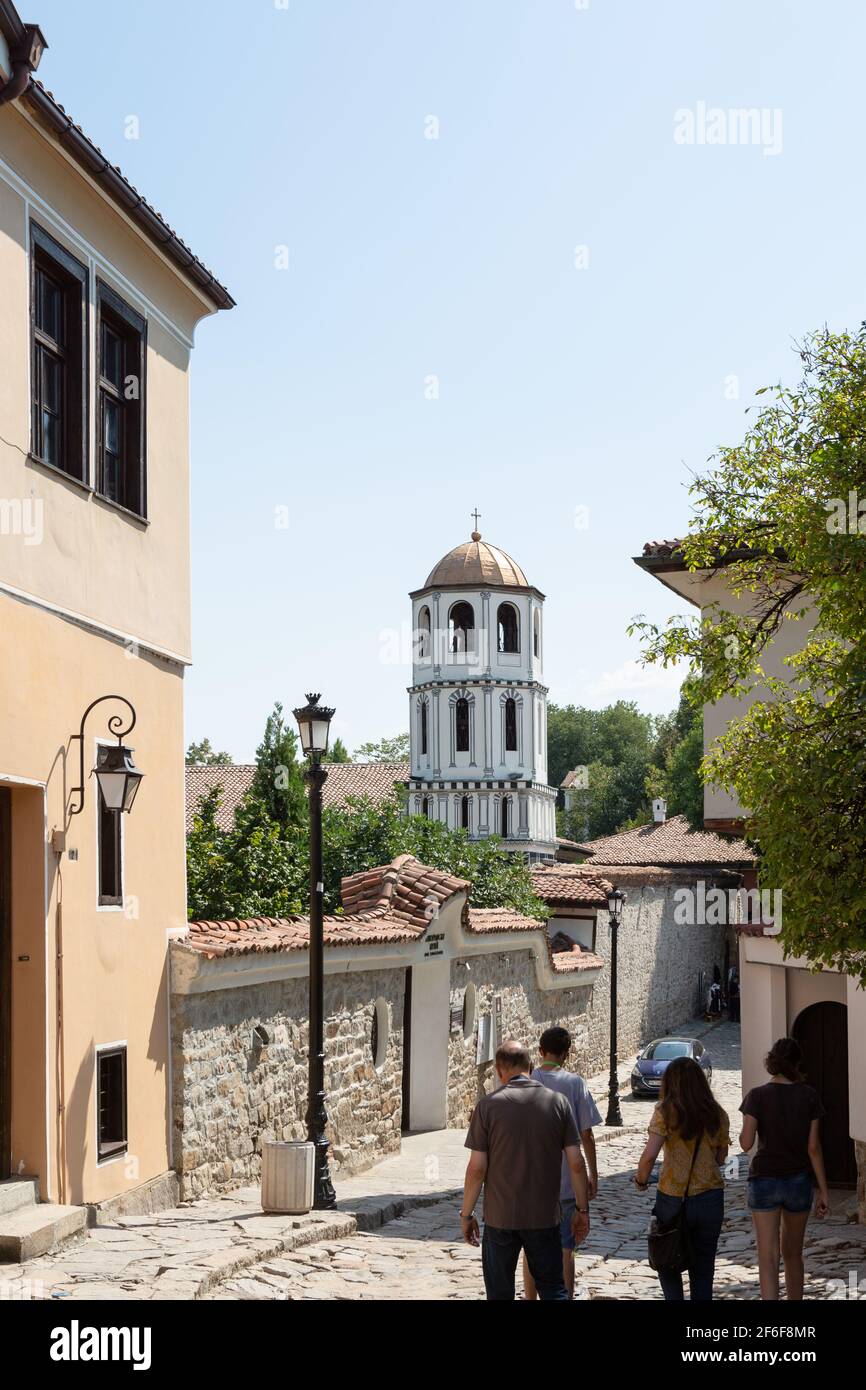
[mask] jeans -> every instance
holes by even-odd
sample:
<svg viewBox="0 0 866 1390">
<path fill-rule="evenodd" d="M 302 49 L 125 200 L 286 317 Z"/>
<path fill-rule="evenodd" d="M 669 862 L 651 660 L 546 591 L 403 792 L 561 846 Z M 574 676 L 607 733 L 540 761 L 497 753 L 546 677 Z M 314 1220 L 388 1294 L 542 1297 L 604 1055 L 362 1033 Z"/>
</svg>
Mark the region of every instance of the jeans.
<svg viewBox="0 0 866 1390">
<path fill-rule="evenodd" d="M 691 1240 L 693 1262 L 688 1269 L 691 1301 L 711 1301 L 713 1294 L 713 1282 L 716 1252 L 724 1215 L 724 1189 L 716 1188 L 689 1197 L 686 1209 L 686 1222 Z M 676 1218 L 682 1205 L 682 1199 L 659 1192 L 656 1197 L 654 1211 L 659 1222 L 666 1225 Z M 684 1301 L 682 1274 L 670 1271 L 658 1271 L 658 1276 L 666 1301 Z"/>
<path fill-rule="evenodd" d="M 570 1301 L 563 1277 L 562 1251 L 559 1225 L 538 1229 L 511 1229 L 497 1228 L 485 1223 L 482 1240 L 482 1265 L 487 1301 L 514 1301 L 516 1268 L 521 1249 L 525 1254 L 530 1272 L 535 1282 L 540 1301 Z"/>
</svg>

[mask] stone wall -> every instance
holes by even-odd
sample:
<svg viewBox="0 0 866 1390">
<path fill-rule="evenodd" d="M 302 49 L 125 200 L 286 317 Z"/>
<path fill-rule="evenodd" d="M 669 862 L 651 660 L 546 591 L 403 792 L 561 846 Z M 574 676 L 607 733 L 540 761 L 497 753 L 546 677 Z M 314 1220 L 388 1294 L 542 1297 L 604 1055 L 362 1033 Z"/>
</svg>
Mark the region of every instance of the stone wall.
<svg viewBox="0 0 866 1390">
<path fill-rule="evenodd" d="M 709 985 L 714 966 L 724 969 L 726 927 L 711 925 L 679 925 L 674 920 L 676 883 L 641 885 L 630 883 L 618 943 L 618 1050 L 621 1060 L 635 1055 L 639 1047 L 696 1015 L 699 1008 L 698 979 L 702 970 Z M 526 1042 L 535 1052 L 541 1031 L 555 1024 L 568 1028 L 574 1041 L 569 1065 L 589 1077 L 608 1069 L 610 1017 L 609 930 L 604 913 L 597 925 L 595 951 L 607 964 L 594 987 L 539 991 L 531 952 L 497 953 L 451 963 L 451 1006 L 460 1008 L 468 982 L 475 985 L 477 1017 L 490 1012 L 496 994 L 502 998 L 501 1035 Z M 476 1099 L 494 1086 L 493 1064 L 476 1065 L 476 1031 L 468 1041 L 460 1032 L 449 1035 L 448 1122 L 452 1127 L 466 1124 Z"/>
<path fill-rule="evenodd" d="M 183 1200 L 259 1180 L 261 1147 L 264 1139 L 293 1140 L 306 1138 L 308 983 L 304 978 L 172 996 L 174 1162 L 179 1174 Z M 400 1149 L 404 972 L 401 968 L 325 976 L 325 1085 L 329 1109 L 330 1155 L 334 1172 L 352 1173 Z M 389 1036 L 382 1066 L 375 1068 L 370 1043 L 375 1003 L 381 996 L 388 1006 Z M 268 1042 L 255 1039 L 257 1024 L 267 1030 Z"/>
</svg>

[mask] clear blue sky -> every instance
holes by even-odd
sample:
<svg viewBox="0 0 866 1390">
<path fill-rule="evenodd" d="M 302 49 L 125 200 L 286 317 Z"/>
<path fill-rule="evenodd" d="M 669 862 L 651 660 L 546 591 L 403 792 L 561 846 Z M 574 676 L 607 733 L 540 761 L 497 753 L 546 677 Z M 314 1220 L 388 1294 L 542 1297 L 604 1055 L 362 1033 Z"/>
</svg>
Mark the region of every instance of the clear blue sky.
<svg viewBox="0 0 866 1390">
<path fill-rule="evenodd" d="M 200 326 L 192 370 L 194 662 L 187 684 L 187 732 L 249 759 L 274 699 L 291 706 L 310 688 L 323 691 L 350 746 L 406 727 L 408 665 L 387 662 L 381 633 L 408 623 L 408 597 L 442 553 L 467 538 L 476 504 L 484 536 L 512 553 L 547 598 L 545 666 L 552 699 L 601 705 L 624 694 L 654 712 L 673 706 L 676 683 L 634 674 L 637 645 L 624 631 L 634 613 L 667 616 L 675 597 L 630 563 L 646 539 L 679 533 L 689 515 L 685 484 L 718 444 L 740 437 L 750 396 L 760 384 L 797 371 L 791 340 L 821 323 L 855 326 L 864 315 L 863 53 L 866 49 L 866 8 L 839 0 L 660 0 L 591 0 L 585 10 L 566 0 L 316 0 L 172 0 L 120 5 L 103 0 L 25 0 L 23 18 L 40 21 L 51 45 L 39 74 L 85 129 L 235 294 L 239 307 Z M 698 105 L 780 109 L 783 148 L 675 143 L 675 112 Z M 125 117 L 139 117 L 140 140 L 124 139 Z M 275 246 L 289 246 L 289 270 L 275 268 Z M 425 377 L 439 376 L 439 400 L 425 399 Z M 439 140 L 424 139 L 427 117 L 439 118 Z M 289 529 L 275 528 L 275 508 L 289 507 Z M 575 507 L 588 507 L 589 528 L 575 529 Z M 588 247 L 588 268 L 574 268 L 577 245 Z"/>
</svg>

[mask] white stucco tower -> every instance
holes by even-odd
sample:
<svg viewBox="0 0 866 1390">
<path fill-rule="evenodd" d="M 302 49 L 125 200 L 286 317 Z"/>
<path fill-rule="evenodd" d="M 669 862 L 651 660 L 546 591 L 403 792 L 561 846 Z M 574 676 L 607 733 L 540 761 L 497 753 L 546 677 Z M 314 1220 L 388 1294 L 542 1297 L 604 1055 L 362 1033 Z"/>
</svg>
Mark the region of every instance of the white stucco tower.
<svg viewBox="0 0 866 1390">
<path fill-rule="evenodd" d="M 456 547 L 436 564 L 422 587 L 412 593 L 413 679 L 410 688 L 410 747 L 409 810 L 466 829 L 473 840 L 499 834 L 508 849 L 525 853 L 530 860 L 553 859 L 555 847 L 555 790 L 547 785 L 547 690 L 543 682 L 543 594 L 528 582 L 520 567 L 503 551 L 487 543 L 474 530 L 471 540 Z"/>
</svg>

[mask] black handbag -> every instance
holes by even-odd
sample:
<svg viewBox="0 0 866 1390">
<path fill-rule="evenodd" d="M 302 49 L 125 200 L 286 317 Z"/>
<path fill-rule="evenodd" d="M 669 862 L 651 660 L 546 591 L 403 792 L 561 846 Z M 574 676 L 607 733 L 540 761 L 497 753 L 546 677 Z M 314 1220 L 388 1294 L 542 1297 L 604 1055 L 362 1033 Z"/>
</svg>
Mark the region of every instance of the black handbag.
<svg viewBox="0 0 866 1390">
<path fill-rule="evenodd" d="M 671 1222 L 663 1224 L 653 1214 L 648 1231 L 648 1258 L 651 1269 L 679 1274 L 688 1268 L 692 1259 L 692 1247 L 690 1235 L 686 1222 L 686 1212 L 688 1193 L 699 1149 L 704 1137 L 703 1132 L 696 1141 L 684 1196 L 678 1213 Z"/>
</svg>

